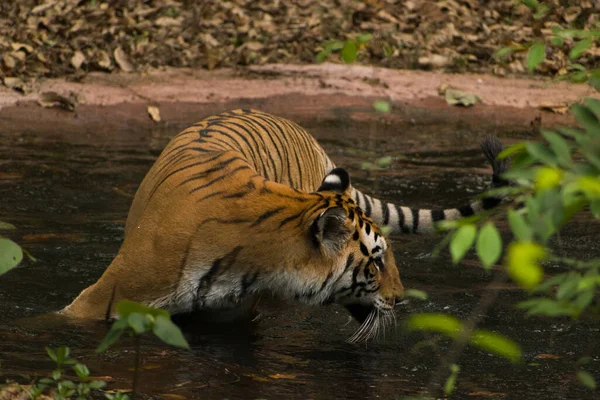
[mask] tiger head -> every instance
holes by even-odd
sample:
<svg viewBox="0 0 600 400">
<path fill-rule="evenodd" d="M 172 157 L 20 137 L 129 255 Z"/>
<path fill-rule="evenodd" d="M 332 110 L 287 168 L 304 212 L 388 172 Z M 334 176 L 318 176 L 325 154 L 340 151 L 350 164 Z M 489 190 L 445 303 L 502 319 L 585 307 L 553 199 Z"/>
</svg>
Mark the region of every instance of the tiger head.
<svg viewBox="0 0 600 400">
<path fill-rule="evenodd" d="M 328 207 L 318 213 L 311 226 L 311 234 L 313 242 L 320 249 L 322 257 L 335 266 L 322 287 L 328 291 L 328 302 L 334 302 L 342 305 L 361 323 L 361 327 L 349 340 L 354 342 L 367 340 L 377 335 L 380 329 L 384 329 L 394 318 L 394 305 L 403 298 L 404 290 L 390 245 L 378 226 L 356 204 L 350 197 L 350 181 L 348 173 L 340 168 L 336 168 L 325 177 L 319 189 L 322 195 L 332 191 Z"/>
</svg>

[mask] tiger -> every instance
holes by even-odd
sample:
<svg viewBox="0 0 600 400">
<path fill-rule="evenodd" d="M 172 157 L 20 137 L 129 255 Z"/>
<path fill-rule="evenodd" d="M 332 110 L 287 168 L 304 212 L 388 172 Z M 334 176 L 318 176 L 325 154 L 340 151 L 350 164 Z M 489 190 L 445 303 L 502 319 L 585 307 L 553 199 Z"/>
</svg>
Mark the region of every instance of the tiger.
<svg viewBox="0 0 600 400">
<path fill-rule="evenodd" d="M 59 313 L 75 318 L 103 319 L 107 316 L 117 317 L 115 304 L 124 299 L 167 310 L 173 315 L 208 310 L 217 315 L 235 310 L 252 310 L 260 296 L 266 293 L 315 305 L 336 303 L 345 307 L 360 324 L 351 341 L 370 340 L 394 320 L 394 306 L 404 298 L 404 289 L 387 234 L 381 227 L 388 226 L 392 234 L 434 232 L 436 221 L 457 219 L 497 205 L 500 200 L 492 197 L 474 201 L 462 207 L 436 210 L 411 208 L 382 202 L 353 188 L 348 172 L 333 163 L 313 136 L 292 121 L 253 109 L 238 109 L 207 117 L 185 129 L 170 140 L 141 183 L 134 197 L 126 222 L 124 240 L 116 256 L 97 282 L 85 289 Z M 495 158 L 503 148 L 497 139 L 486 139 L 481 146 L 493 170 L 493 182 L 499 182 L 505 166 Z"/>
</svg>

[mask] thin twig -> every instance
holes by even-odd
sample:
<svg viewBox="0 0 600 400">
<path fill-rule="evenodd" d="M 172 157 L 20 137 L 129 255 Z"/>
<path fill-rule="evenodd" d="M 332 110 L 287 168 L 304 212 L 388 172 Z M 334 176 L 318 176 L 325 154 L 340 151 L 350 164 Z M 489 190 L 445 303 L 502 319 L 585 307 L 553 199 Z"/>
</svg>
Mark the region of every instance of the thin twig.
<svg viewBox="0 0 600 400">
<path fill-rule="evenodd" d="M 132 387 L 131 400 L 135 400 L 137 392 L 138 377 L 139 373 L 140 365 L 140 336 L 135 334 L 135 350 L 134 373 Z"/>
<path fill-rule="evenodd" d="M 496 273 L 493 280 L 488 286 L 480 301 L 469 317 L 464 323 L 464 329 L 457 339 L 454 341 L 446 355 L 445 359 L 442 359 L 437 369 L 434 373 L 427 387 L 427 392 L 432 396 L 437 397 L 441 395 L 441 390 L 442 382 L 449 369 L 450 365 L 455 364 L 468 342 L 474 329 L 481 318 L 489 309 L 493 304 L 498 296 L 499 290 L 493 289 L 506 281 L 507 277 L 504 273 Z"/>
</svg>

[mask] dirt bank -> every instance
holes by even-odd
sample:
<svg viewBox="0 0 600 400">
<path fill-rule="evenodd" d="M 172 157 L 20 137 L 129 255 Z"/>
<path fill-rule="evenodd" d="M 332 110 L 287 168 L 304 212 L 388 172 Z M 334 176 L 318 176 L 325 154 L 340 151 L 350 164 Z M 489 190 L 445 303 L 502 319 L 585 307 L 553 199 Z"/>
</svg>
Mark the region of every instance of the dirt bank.
<svg viewBox="0 0 600 400">
<path fill-rule="evenodd" d="M 426 124 L 433 119 L 459 120 L 493 130 L 498 125 L 532 126 L 561 124 L 573 122 L 571 116 L 543 110 L 551 107 L 560 110 L 560 106 L 597 94 L 586 85 L 562 83 L 549 85 L 543 80 L 505 78 L 478 74 L 446 74 L 439 72 L 411 71 L 369 67 L 324 64 L 310 66 L 272 65 L 208 71 L 200 69 L 168 69 L 147 74 L 92 73 L 77 83 L 58 78 L 43 81 L 27 96 L 0 86 L 0 130 L 4 132 L 56 132 L 55 124 L 59 124 L 62 133 L 84 131 L 116 135 L 130 124 L 158 127 L 170 124 L 184 124 L 197 120 L 207 114 L 241 106 L 258 108 L 301 121 L 317 117 L 323 119 L 342 113 L 352 120 L 366 120 L 383 116 L 372 111 L 372 103 L 376 98 L 392 102 L 392 112 L 383 117 L 395 124 Z M 438 92 L 439 87 L 444 84 L 476 94 L 483 102 L 467 108 L 448 105 Z M 75 111 L 71 112 L 58 108 L 43 108 L 37 103 L 41 94 L 50 91 L 76 99 Z M 156 123 L 150 119 L 146 108 L 151 105 L 159 108 L 162 121 Z"/>
</svg>

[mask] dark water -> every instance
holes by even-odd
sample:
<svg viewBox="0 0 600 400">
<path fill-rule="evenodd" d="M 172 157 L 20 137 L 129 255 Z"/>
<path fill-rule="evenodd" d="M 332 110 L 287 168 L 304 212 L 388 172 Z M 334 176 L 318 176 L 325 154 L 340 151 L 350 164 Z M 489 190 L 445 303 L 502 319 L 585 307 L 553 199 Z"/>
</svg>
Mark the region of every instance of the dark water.
<svg viewBox="0 0 600 400">
<path fill-rule="evenodd" d="M 499 291 L 496 302 L 481 318 L 481 327 L 503 333 L 524 345 L 526 362 L 517 366 L 478 350 L 467 349 L 457 362 L 462 366 L 455 398 L 594 398 L 594 394 L 577 383 L 575 361 L 585 355 L 593 357 L 588 370 L 599 377 L 600 336 L 598 323 L 572 326 L 569 321 L 526 318 L 513 305 L 525 297 L 509 283 L 487 287 L 494 278 L 472 261 L 453 268 L 446 253 L 435 259 L 430 255 L 440 236 L 405 236 L 395 238 L 393 244 L 405 287 L 426 290 L 431 300 L 413 300 L 397 308 L 398 327 L 370 345 L 351 345 L 344 342 L 357 326 L 338 306 L 312 308 L 291 304 L 263 304 L 261 317 L 254 323 L 211 330 L 187 325 L 185 330 L 192 347 L 191 351 L 174 350 L 150 338 L 144 339 L 140 390 L 145 396 L 158 398 L 247 399 L 300 399 L 369 398 L 394 399 L 423 393 L 450 344 L 443 340 L 423 341 L 432 337 L 405 332 L 401 323 L 411 312 L 447 312 L 466 319 L 479 304 L 481 296 L 493 289 Z M 94 375 L 109 380 L 111 389 L 130 388 L 133 362 L 133 343 L 127 339 L 100 356 L 93 351 L 108 329 L 102 324 L 66 325 L 60 317 L 35 317 L 61 308 L 99 277 L 119 248 L 129 204 L 137 186 L 164 144 L 183 126 L 174 126 L 106 140 L 101 129 L 88 137 L 61 135 L 39 135 L 27 132 L 17 135 L 0 132 L 0 220 L 8 220 L 20 229 L 12 236 L 41 261 L 28 263 L 0 278 L 0 358 L 4 376 L 27 383 L 26 376 L 44 375 L 53 368 L 44 351 L 45 346 L 69 345 L 78 359 L 88 365 Z M 385 124 L 332 121 L 305 122 L 338 165 L 348 168 L 357 187 L 386 199 L 410 206 L 458 206 L 487 186 L 490 174 L 477 147 L 483 132 L 473 128 L 440 124 L 397 130 Z M 600 226 L 583 217 L 567 228 L 560 241 L 561 251 L 585 257 L 598 255 Z M 390 169 L 368 173 L 360 164 L 385 154 L 395 157 Z M 495 132 L 507 143 L 527 133 L 520 131 Z"/>
</svg>

